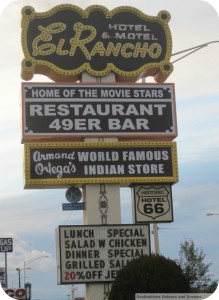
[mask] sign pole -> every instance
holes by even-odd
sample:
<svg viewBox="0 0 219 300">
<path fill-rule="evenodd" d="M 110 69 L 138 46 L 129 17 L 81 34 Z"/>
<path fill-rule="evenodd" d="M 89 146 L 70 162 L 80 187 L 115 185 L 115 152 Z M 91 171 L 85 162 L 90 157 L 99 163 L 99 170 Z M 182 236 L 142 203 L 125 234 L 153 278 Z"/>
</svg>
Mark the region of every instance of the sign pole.
<svg viewBox="0 0 219 300">
<path fill-rule="evenodd" d="M 0 253 L 3 253 L 4 251 L 5 259 L 5 288 L 9 287 L 8 286 L 8 280 L 7 263 L 7 253 L 9 252 L 13 252 L 13 239 L 11 238 L 7 238 L 7 237 L 5 238 L 0 238 Z"/>
<path fill-rule="evenodd" d="M 84 225 L 89 225 L 100 224 L 104 225 L 109 224 L 121 224 L 120 192 L 120 188 L 119 184 L 85 184 L 83 188 L 83 201 L 86 202 L 84 213 Z M 100 283 L 90 284 L 86 284 L 86 300 L 99 300 L 108 299 L 108 294 L 110 290 L 110 284 L 106 283 L 98 284 Z M 112 72 L 108 76 L 102 77 L 94 77 L 86 73 L 82 73 L 82 82 L 115 82 L 115 76 Z M 105 141 L 110 142 L 115 142 L 119 140 L 116 138 L 85 138 L 84 141 L 87 142 L 101 142 Z"/>
<path fill-rule="evenodd" d="M 157 223 L 153 223 L 153 229 L 154 245 L 154 253 L 155 255 L 159 255 L 160 253 L 159 248 L 159 244 L 158 231 L 158 227 Z"/>
<path fill-rule="evenodd" d="M 5 252 L 5 287 L 8 288 L 8 280 L 7 265 L 7 252 Z"/>
</svg>

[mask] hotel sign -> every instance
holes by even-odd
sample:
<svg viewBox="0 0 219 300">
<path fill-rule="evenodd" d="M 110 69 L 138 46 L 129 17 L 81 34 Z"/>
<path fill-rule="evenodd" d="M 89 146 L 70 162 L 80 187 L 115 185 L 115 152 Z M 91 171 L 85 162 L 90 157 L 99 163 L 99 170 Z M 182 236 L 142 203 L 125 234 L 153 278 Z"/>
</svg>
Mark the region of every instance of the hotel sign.
<svg viewBox="0 0 219 300">
<path fill-rule="evenodd" d="M 150 184 L 146 185 L 136 185 L 133 187 L 134 193 L 135 223 L 151 223 L 155 222 L 159 223 L 164 222 L 173 222 L 173 215 L 172 194 L 171 185 L 164 184 L 160 185 L 154 185 Z"/>
<path fill-rule="evenodd" d="M 23 142 L 40 140 L 51 141 L 51 139 L 58 140 L 80 139 L 84 137 L 99 137 L 105 136 L 137 138 L 141 137 L 171 140 L 177 136 L 176 116 L 174 84 L 94 84 L 86 84 L 22 83 L 23 131 Z"/>
<path fill-rule="evenodd" d="M 178 181 L 176 144 L 172 142 L 167 143 L 157 142 L 146 143 L 142 142 L 137 143 L 133 142 L 129 142 L 125 143 L 121 142 L 113 143 L 102 142 L 94 143 L 67 143 L 29 143 L 25 144 L 25 188 L 55 187 L 60 186 L 79 185 L 93 183 L 119 183 L 126 186 L 133 183 L 152 182 L 166 182 L 173 183 Z"/>
<path fill-rule="evenodd" d="M 99 282 L 111 282 L 115 280 L 118 271 L 130 261 L 143 255 L 150 255 L 150 242 L 149 225 L 142 225 L 124 224 L 122 225 L 94 225 L 72 226 L 59 226 L 56 230 L 57 258 L 57 264 L 58 284 L 67 284 Z"/>
<path fill-rule="evenodd" d="M 111 72 L 115 73 L 117 77 L 117 81 L 135 81 L 141 77 L 154 76 L 157 82 L 164 82 L 167 77 L 172 73 L 173 67 L 170 61 L 172 46 L 172 41 L 168 23 L 170 20 L 170 14 L 166 11 L 160 11 L 157 16 L 149 16 L 143 13 L 138 9 L 126 6 L 117 7 L 111 11 L 102 6 L 96 5 L 91 6 L 84 10 L 76 6 L 67 4 L 57 6 L 46 12 L 37 13 L 32 6 L 25 6 L 22 10 L 22 45 L 24 56 L 22 63 L 22 72 L 21 77 L 25 80 L 31 80 L 34 74 L 43 74 L 55 81 L 76 81 L 80 79 L 80 74 L 85 71 L 94 76 L 105 76 Z"/>
</svg>

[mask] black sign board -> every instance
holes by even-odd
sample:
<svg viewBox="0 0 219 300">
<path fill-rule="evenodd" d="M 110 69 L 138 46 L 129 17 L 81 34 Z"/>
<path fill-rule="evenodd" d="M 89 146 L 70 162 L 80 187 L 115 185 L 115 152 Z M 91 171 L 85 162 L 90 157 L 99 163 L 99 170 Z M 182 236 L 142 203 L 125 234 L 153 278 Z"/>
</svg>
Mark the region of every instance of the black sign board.
<svg viewBox="0 0 219 300">
<path fill-rule="evenodd" d="M 11 238 L 0 238 L 0 252 L 13 252 L 13 239 Z"/>
<path fill-rule="evenodd" d="M 169 61 L 171 56 L 172 46 L 171 34 L 168 25 L 170 18 L 170 14 L 166 11 L 160 11 L 157 16 L 148 16 L 136 8 L 123 6 L 115 8 L 111 11 L 102 6 L 96 5 L 91 6 L 84 10 L 76 6 L 67 4 L 54 7 L 50 11 L 37 13 L 33 7 L 25 6 L 22 10 L 22 45 L 25 58 L 22 63 L 22 78 L 25 80 L 30 80 L 34 73 L 43 74 L 56 81 L 77 81 L 84 70 L 93 76 L 104 76 L 113 71 L 118 77 L 118 81 L 135 81 L 141 76 L 155 76 L 156 82 L 162 82 L 171 74 L 173 67 Z"/>
<path fill-rule="evenodd" d="M 137 138 L 141 137 L 171 140 L 177 135 L 175 100 L 174 85 L 172 84 L 111 84 L 69 84 L 39 83 L 22 83 L 23 107 L 23 141 L 58 140 L 79 139 L 83 137 L 90 137 L 109 136 Z"/>
<path fill-rule="evenodd" d="M 68 186 L 73 184 L 80 185 L 84 183 L 119 183 L 127 185 L 132 183 L 143 182 L 176 182 L 178 179 L 176 149 L 176 144 L 171 142 L 167 143 L 158 142 L 150 143 L 136 143 L 132 142 L 126 143 L 109 143 L 100 142 L 96 143 L 33 143 L 25 144 L 25 187 L 29 188 L 44 187 Z"/>
</svg>

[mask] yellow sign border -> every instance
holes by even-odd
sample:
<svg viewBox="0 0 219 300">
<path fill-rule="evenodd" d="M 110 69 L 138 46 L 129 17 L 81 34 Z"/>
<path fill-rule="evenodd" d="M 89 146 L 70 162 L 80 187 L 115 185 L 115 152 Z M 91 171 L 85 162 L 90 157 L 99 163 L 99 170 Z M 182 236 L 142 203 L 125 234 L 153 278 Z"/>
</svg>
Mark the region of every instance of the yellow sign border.
<svg viewBox="0 0 219 300">
<path fill-rule="evenodd" d="M 178 180 L 178 170 L 177 157 L 176 142 L 94 142 L 90 143 L 86 142 L 80 142 L 76 143 L 72 142 L 56 142 L 47 143 L 44 142 L 40 143 L 25 143 L 25 162 L 24 160 L 25 170 L 24 174 L 25 176 L 25 188 L 54 188 L 61 187 L 65 188 L 73 185 L 77 186 L 81 186 L 85 184 L 102 184 L 106 183 L 117 184 L 121 184 L 121 186 L 128 186 L 132 184 L 143 183 L 176 183 Z M 148 147 L 163 147 L 167 146 L 171 147 L 172 151 L 171 150 L 172 155 L 171 159 L 172 163 L 173 176 L 169 177 L 143 177 L 145 176 L 137 177 L 116 177 L 111 178 L 107 177 L 99 178 L 84 178 L 50 179 L 30 179 L 30 157 L 29 152 L 32 147 L 43 148 L 64 148 L 68 147 L 93 149 L 100 148 L 125 148 L 123 147 L 136 148 L 143 146 Z"/>
</svg>

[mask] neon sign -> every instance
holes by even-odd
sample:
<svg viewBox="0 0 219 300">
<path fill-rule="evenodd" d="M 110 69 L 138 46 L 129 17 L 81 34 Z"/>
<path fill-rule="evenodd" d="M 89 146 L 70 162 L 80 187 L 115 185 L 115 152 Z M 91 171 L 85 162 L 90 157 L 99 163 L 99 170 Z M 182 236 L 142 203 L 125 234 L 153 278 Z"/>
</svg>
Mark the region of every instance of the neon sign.
<svg viewBox="0 0 219 300">
<path fill-rule="evenodd" d="M 112 72 L 116 73 L 117 81 L 135 81 L 141 77 L 154 76 L 157 82 L 163 82 L 171 73 L 173 69 L 172 65 L 169 61 L 171 56 L 172 44 L 170 31 L 168 25 L 170 18 L 170 14 L 166 11 L 160 11 L 156 17 L 146 15 L 137 9 L 130 7 L 118 7 L 111 11 L 104 7 L 96 5 L 91 6 L 84 10 L 74 5 L 63 4 L 55 7 L 47 12 L 39 13 L 35 12 L 34 8 L 26 5 L 22 10 L 22 46 L 24 54 L 24 58 L 22 62 L 22 72 L 21 77 L 25 80 L 30 80 L 34 74 L 43 74 L 55 81 L 75 81 L 79 79 L 81 73 L 85 71 L 94 76 L 104 76 Z"/>
</svg>

